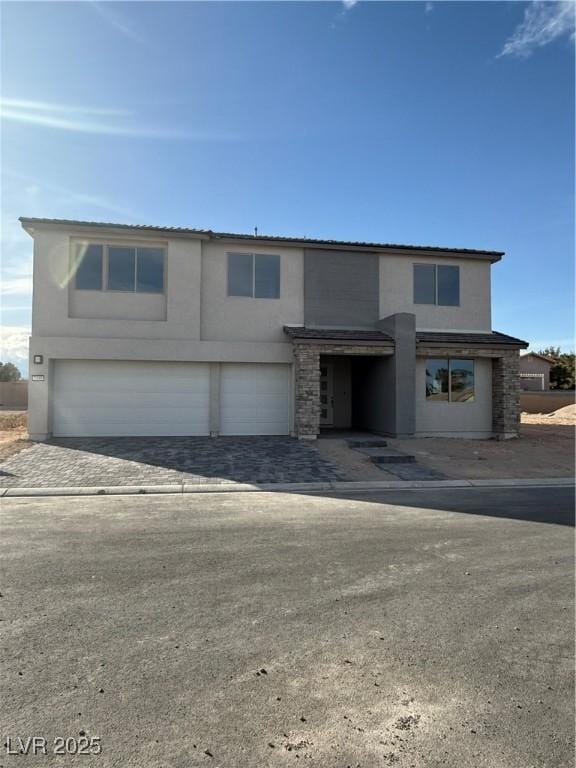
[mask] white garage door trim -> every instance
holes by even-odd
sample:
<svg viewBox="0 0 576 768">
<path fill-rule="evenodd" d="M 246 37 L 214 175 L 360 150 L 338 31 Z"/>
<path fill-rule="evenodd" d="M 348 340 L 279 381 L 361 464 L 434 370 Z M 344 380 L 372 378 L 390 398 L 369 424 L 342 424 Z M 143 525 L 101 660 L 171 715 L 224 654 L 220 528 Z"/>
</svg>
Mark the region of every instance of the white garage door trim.
<svg viewBox="0 0 576 768">
<path fill-rule="evenodd" d="M 106 436 L 184 436 L 209 434 L 210 368 L 209 363 L 102 361 L 69 360 L 55 362 L 53 382 L 53 435 L 60 437 Z"/>
<path fill-rule="evenodd" d="M 290 409 L 291 385 L 290 364 L 256 364 L 224 363 L 221 368 L 220 393 L 220 435 L 290 435 Z"/>
</svg>

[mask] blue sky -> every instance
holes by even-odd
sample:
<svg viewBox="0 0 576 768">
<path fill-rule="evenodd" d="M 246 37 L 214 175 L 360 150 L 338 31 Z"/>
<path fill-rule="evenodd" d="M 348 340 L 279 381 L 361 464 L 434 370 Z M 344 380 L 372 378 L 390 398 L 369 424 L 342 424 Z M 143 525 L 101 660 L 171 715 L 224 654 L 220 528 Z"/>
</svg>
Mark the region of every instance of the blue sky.
<svg viewBox="0 0 576 768">
<path fill-rule="evenodd" d="M 348 2 L 162 2 L 2 3 L 2 241 L 4 357 L 22 364 L 30 321 L 32 243 L 15 220 L 21 215 L 174 225 L 277 234 L 506 250 L 506 258 L 493 269 L 493 328 L 529 339 L 535 348 L 552 344 L 573 348 L 574 182 L 574 4 L 555 2 Z"/>
</svg>

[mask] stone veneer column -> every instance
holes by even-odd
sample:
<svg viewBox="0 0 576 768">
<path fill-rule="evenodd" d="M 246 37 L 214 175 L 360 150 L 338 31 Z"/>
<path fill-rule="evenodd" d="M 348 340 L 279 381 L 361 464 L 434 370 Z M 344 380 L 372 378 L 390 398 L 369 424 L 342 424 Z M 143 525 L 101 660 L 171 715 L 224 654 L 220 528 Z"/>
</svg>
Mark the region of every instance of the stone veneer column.
<svg viewBox="0 0 576 768">
<path fill-rule="evenodd" d="M 519 364 L 519 350 L 505 351 L 501 357 L 493 359 L 492 374 L 492 411 L 493 429 L 495 437 L 499 439 L 505 439 L 517 437 L 520 423 L 520 387 Z"/>
<path fill-rule="evenodd" d="M 295 371 L 295 422 L 296 434 L 299 439 L 316 439 L 319 433 L 320 413 L 320 349 L 313 344 L 302 344 L 294 343 Z"/>
</svg>

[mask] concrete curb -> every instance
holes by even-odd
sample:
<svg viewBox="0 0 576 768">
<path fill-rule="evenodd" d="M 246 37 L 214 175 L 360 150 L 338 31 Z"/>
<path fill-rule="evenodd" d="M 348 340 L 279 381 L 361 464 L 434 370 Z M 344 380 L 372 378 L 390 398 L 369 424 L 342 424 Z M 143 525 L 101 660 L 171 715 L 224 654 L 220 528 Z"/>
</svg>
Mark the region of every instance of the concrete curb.
<svg viewBox="0 0 576 768">
<path fill-rule="evenodd" d="M 44 488 L 8 488 L 0 489 L 0 497 L 102 496 L 135 495 L 219 493 L 242 492 L 275 492 L 310 493 L 326 491 L 346 492 L 372 492 L 390 490 L 456 489 L 469 488 L 476 489 L 491 488 L 546 487 L 574 487 L 575 478 L 544 478 L 542 479 L 501 479 L 461 480 L 407 481 L 342 481 L 299 483 L 278 483 L 254 484 L 227 482 L 217 483 L 182 484 L 139 486 L 64 487 Z"/>
</svg>

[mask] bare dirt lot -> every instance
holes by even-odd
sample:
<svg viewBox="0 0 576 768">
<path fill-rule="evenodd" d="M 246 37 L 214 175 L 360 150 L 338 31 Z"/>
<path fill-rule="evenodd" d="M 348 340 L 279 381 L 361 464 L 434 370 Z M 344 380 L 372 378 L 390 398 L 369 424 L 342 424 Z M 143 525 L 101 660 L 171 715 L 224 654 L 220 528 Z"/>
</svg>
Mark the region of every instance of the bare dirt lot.
<svg viewBox="0 0 576 768">
<path fill-rule="evenodd" d="M 547 419 L 545 423 L 529 421 L 525 422 L 523 417 L 519 438 L 505 441 L 426 438 L 407 440 L 391 440 L 389 444 L 416 456 L 417 461 L 433 468 L 454 479 L 474 479 L 568 477 L 574 476 L 574 427 Z"/>
<path fill-rule="evenodd" d="M 433 469 L 451 479 L 488 479 L 573 477 L 575 473 L 574 434 L 574 406 L 569 406 L 553 414 L 523 414 L 519 438 L 504 441 L 490 440 L 471 440 L 455 438 L 413 438 L 403 440 L 387 439 L 389 445 L 415 457 L 419 464 Z M 324 457 L 343 467 L 352 480 L 399 480 L 396 476 L 374 465 L 367 456 L 349 448 L 344 439 L 323 439 L 318 441 L 318 447 Z"/>
<path fill-rule="evenodd" d="M 27 438 L 27 413 L 24 411 L 0 411 L 0 461 L 4 460 L 32 444 Z"/>
</svg>

